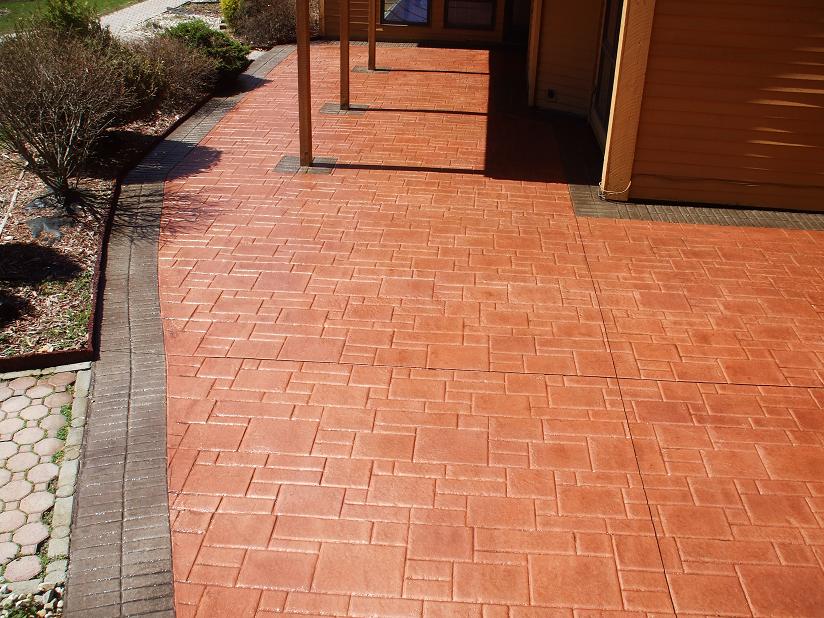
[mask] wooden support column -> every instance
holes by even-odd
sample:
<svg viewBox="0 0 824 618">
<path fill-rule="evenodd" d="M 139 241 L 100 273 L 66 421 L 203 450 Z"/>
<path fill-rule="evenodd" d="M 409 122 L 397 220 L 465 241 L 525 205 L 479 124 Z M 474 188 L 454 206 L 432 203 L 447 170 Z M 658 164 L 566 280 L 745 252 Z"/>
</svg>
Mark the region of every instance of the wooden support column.
<svg viewBox="0 0 824 618">
<path fill-rule="evenodd" d="M 601 187 L 601 193 L 606 199 L 622 201 L 629 199 L 636 146 L 655 8 L 656 0 L 634 0 L 624 2 L 620 37 L 609 125 L 607 135 Z"/>
<path fill-rule="evenodd" d="M 543 0 L 532 0 L 529 36 L 528 59 L 528 105 L 535 106 L 537 74 L 539 59 L 540 45 L 542 25 L 542 18 Z"/>
<path fill-rule="evenodd" d="M 298 96 L 299 118 L 300 152 L 300 166 L 311 166 L 313 161 L 312 148 L 310 67 L 310 33 L 309 0 L 296 0 L 297 59 L 298 63 Z"/>
<path fill-rule="evenodd" d="M 376 71 L 376 39 L 377 17 L 377 3 L 381 0 L 369 0 L 368 23 L 368 70 Z"/>
<path fill-rule="evenodd" d="M 349 55 L 349 43 L 350 39 L 349 28 L 349 24 L 350 20 L 349 16 L 350 0 L 339 0 L 340 22 L 339 31 L 340 29 L 340 110 L 349 110 L 350 102 L 349 73 L 350 68 Z"/>
</svg>

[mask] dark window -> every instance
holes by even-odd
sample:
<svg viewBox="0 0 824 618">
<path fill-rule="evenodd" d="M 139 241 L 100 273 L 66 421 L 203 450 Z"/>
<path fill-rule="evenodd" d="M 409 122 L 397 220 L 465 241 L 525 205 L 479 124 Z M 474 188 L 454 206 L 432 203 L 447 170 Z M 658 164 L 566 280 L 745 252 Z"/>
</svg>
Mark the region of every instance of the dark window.
<svg viewBox="0 0 824 618">
<path fill-rule="evenodd" d="M 429 25 L 430 0 L 382 0 L 382 23 L 391 24 L 422 25 Z"/>
<path fill-rule="evenodd" d="M 495 17 L 495 0 L 445 0 L 445 22 L 447 27 L 470 29 L 494 29 Z"/>
</svg>

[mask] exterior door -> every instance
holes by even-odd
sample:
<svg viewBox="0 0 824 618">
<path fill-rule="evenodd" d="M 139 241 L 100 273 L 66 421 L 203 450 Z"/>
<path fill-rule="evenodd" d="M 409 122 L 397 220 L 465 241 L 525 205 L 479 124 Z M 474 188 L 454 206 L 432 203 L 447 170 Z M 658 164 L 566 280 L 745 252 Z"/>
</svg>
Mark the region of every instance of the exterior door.
<svg viewBox="0 0 824 618">
<path fill-rule="evenodd" d="M 591 112 L 591 120 L 596 136 L 604 147 L 606 140 L 606 135 L 609 123 L 619 40 L 623 6 L 623 0 L 606 0 L 596 83 Z"/>
</svg>

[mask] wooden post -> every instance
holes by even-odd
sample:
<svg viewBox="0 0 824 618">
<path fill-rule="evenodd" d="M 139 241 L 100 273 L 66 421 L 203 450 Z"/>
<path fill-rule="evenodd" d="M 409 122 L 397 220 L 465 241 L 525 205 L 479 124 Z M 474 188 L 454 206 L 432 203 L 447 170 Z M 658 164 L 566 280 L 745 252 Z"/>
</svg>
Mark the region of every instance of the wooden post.
<svg viewBox="0 0 824 618">
<path fill-rule="evenodd" d="M 340 109 L 345 110 L 349 109 L 350 103 L 349 75 L 349 42 L 350 38 L 349 31 L 349 10 L 350 0 L 339 0 L 340 22 Z"/>
<path fill-rule="evenodd" d="M 629 198 L 646 73 L 656 0 L 635 0 L 624 3 L 609 125 L 607 135 L 601 185 L 601 195 L 609 200 L 625 201 Z"/>
<path fill-rule="evenodd" d="M 300 149 L 300 166 L 311 166 L 313 161 L 312 150 L 311 109 L 310 60 L 310 37 L 309 0 L 296 0 L 297 58 L 298 62 L 298 94 Z"/>
<path fill-rule="evenodd" d="M 368 23 L 368 70 L 376 71 L 376 38 L 377 16 L 377 3 L 381 0 L 369 0 Z"/>
</svg>

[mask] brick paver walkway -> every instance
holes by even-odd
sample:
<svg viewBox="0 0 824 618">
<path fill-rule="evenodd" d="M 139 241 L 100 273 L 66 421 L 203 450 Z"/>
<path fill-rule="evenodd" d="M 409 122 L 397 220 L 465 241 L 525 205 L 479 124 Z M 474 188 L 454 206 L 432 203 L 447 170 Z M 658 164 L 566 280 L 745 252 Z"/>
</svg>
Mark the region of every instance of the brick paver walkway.
<svg viewBox="0 0 824 618">
<path fill-rule="evenodd" d="M 571 615 L 573 609 L 737 615 L 816 615 L 824 605 L 824 234 L 816 232 L 731 228 L 575 218 L 550 125 L 510 105 L 501 66 L 482 51 L 389 48 L 378 59 L 391 73 L 352 73 L 353 99 L 376 108 L 359 116 L 314 116 L 316 156 L 337 156 L 340 164 L 329 176 L 273 172 L 282 155 L 297 153 L 295 57 L 286 60 L 211 132 L 168 181 L 160 254 L 160 283 L 168 368 L 169 479 L 177 608 L 180 617 L 305 615 L 524 618 Z M 314 47 L 313 109 L 337 98 L 337 48 Z M 365 64 L 364 49 L 353 47 L 354 63 Z"/>
</svg>

